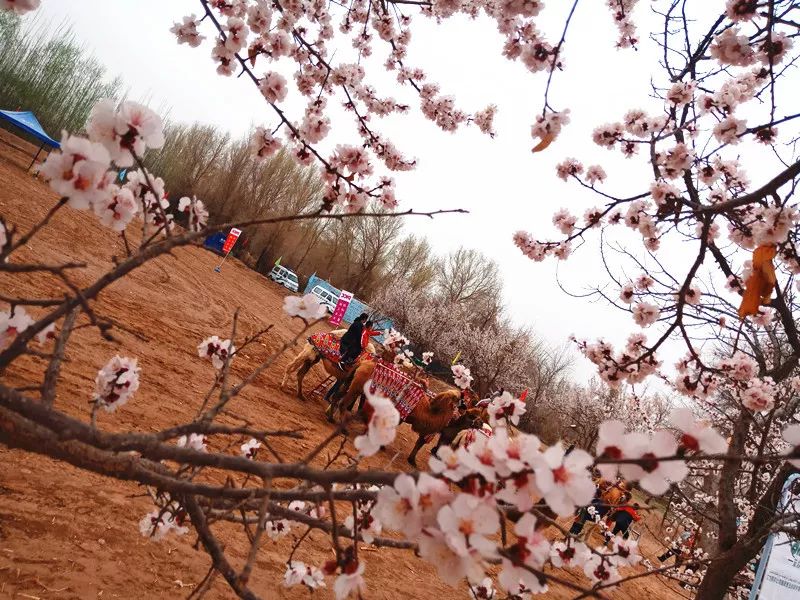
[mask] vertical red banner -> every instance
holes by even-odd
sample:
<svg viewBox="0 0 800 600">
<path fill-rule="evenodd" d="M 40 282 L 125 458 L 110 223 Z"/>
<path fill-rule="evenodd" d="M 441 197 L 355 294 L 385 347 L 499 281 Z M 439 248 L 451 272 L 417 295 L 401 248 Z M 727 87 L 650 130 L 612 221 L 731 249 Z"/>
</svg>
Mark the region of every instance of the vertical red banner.
<svg viewBox="0 0 800 600">
<path fill-rule="evenodd" d="M 343 290 L 340 295 L 329 322 L 334 326 L 338 326 L 342 321 L 350 303 L 353 298 L 353 294 Z"/>
<path fill-rule="evenodd" d="M 236 228 L 232 228 L 229 233 L 225 241 L 222 249 L 224 254 L 229 253 L 232 249 L 241 233 L 241 230 Z"/>
</svg>

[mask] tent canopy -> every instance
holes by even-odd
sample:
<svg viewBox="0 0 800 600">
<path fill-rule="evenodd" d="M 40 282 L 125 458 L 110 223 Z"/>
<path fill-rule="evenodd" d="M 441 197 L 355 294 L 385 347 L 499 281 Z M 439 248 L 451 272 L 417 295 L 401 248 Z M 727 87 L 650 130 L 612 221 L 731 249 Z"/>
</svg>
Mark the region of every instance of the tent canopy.
<svg viewBox="0 0 800 600">
<path fill-rule="evenodd" d="M 29 111 L 6 111 L 0 110 L 0 120 L 4 120 L 11 123 L 20 129 L 33 136 L 43 144 L 56 148 L 60 148 L 60 143 L 52 138 L 45 132 L 33 113 Z"/>
</svg>

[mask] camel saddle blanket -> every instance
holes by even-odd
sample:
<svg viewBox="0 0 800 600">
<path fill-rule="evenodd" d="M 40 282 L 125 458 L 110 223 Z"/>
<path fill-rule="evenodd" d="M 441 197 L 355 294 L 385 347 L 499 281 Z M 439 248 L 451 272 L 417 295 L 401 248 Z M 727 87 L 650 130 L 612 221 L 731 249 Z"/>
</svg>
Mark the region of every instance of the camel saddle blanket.
<svg viewBox="0 0 800 600">
<path fill-rule="evenodd" d="M 336 363 L 340 362 L 340 339 L 329 332 L 321 332 L 311 335 L 308 339 L 309 343 L 327 360 Z M 363 352 L 359 359 L 364 356 Z"/>
<path fill-rule="evenodd" d="M 379 393 L 391 400 L 400 414 L 401 420 L 405 420 L 411 413 L 419 402 L 426 394 L 424 388 L 388 363 L 379 360 L 373 373 L 369 388 L 371 393 Z"/>
</svg>

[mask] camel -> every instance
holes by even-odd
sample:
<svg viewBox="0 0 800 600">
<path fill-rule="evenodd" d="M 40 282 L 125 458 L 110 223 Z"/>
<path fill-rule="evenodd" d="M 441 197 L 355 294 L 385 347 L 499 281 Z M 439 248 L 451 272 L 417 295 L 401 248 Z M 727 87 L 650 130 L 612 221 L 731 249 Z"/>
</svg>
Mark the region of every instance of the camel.
<svg viewBox="0 0 800 600">
<path fill-rule="evenodd" d="M 296 371 L 297 383 L 297 395 L 299 399 L 305 400 L 302 384 L 305 376 L 308 372 L 317 362 L 321 361 L 327 373 L 338 381 L 343 379 L 351 373 L 352 369 L 345 371 L 341 370 L 336 364 L 329 360 L 324 358 L 321 353 L 307 340 L 300 353 L 289 363 L 285 369 L 283 378 L 280 386 L 282 390 L 287 390 L 287 381 L 290 374 Z M 340 339 L 346 333 L 347 329 L 338 329 L 330 332 L 335 338 Z M 370 342 L 367 346 L 366 351 L 371 354 L 375 354 L 375 346 Z"/>
<path fill-rule="evenodd" d="M 404 421 L 411 426 L 413 431 L 418 434 L 418 438 L 407 460 L 412 466 L 416 467 L 416 456 L 426 442 L 429 436 L 442 432 L 453 418 L 456 408 L 461 400 L 461 392 L 457 390 L 449 390 L 432 397 L 424 396 Z M 371 378 L 377 363 L 373 361 L 364 360 L 360 363 L 352 374 L 346 391 L 338 398 L 334 397 L 326 413 L 328 420 L 333 422 L 336 410 L 346 411 L 351 409 L 356 400 L 362 396 L 365 384 Z"/>
<path fill-rule="evenodd" d="M 445 445 L 456 448 L 463 444 L 463 437 L 462 432 L 467 432 L 473 429 L 479 429 L 483 426 L 485 422 L 482 416 L 482 412 L 480 408 L 470 408 L 464 414 L 450 422 L 442 431 L 436 444 L 431 451 L 431 454 L 435 454 L 441 446 Z"/>
</svg>

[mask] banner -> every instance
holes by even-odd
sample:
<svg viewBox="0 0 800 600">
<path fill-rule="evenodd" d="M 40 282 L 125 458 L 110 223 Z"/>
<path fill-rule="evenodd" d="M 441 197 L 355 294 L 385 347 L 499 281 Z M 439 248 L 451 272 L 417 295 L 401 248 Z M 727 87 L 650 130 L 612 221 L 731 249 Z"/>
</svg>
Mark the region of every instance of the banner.
<svg viewBox="0 0 800 600">
<path fill-rule="evenodd" d="M 340 325 L 344 317 L 350 303 L 353 298 L 353 294 L 346 291 L 342 291 L 339 297 L 329 322 L 332 325 L 336 326 Z"/>
<path fill-rule="evenodd" d="M 232 249 L 241 233 L 241 230 L 236 228 L 232 228 L 229 233 L 227 237 L 223 246 L 223 253 L 228 254 Z"/>
<path fill-rule="evenodd" d="M 800 540 L 789 537 L 787 533 L 779 532 L 770 535 L 765 545 L 749 600 L 781 600 L 800 597 Z M 794 474 L 788 478 L 784 485 L 782 494 L 778 504 L 778 515 L 800 515 L 800 475 Z"/>
</svg>

